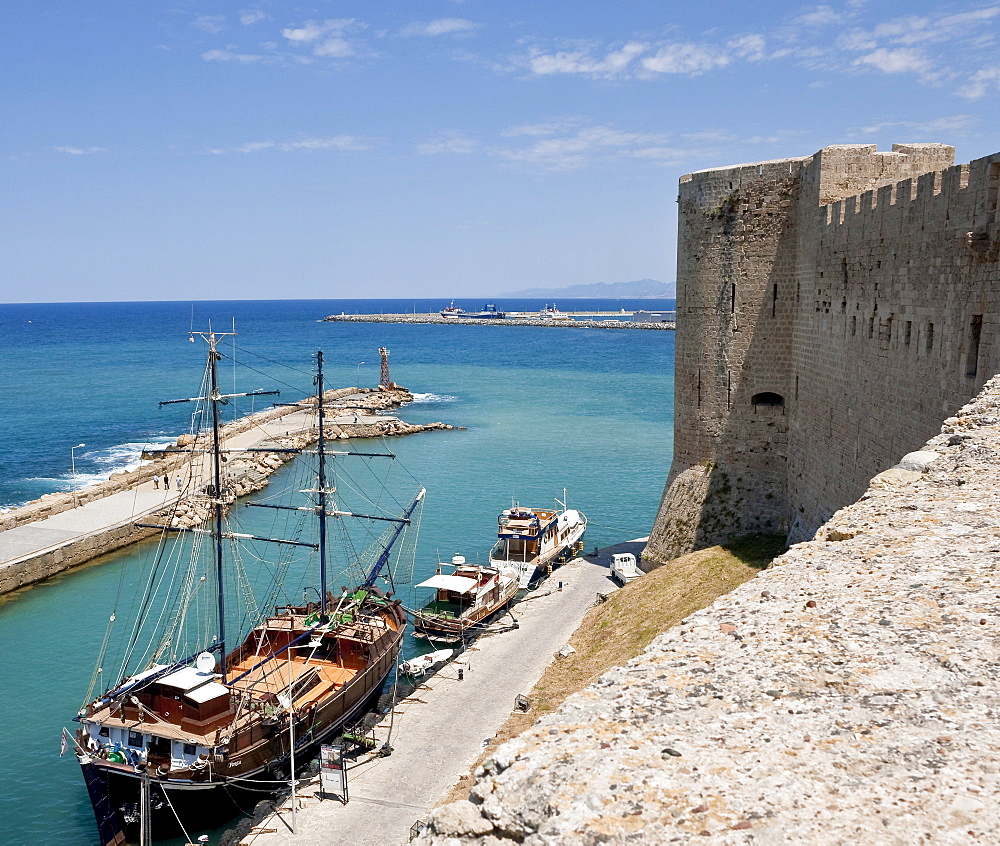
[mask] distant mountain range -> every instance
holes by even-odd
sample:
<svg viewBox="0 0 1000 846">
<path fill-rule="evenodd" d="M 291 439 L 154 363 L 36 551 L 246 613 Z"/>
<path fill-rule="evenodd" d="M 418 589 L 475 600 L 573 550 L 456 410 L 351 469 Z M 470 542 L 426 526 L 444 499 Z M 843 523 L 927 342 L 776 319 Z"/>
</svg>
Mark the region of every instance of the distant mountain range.
<svg viewBox="0 0 1000 846">
<path fill-rule="evenodd" d="M 565 299 L 580 298 L 611 299 L 617 298 L 632 299 L 674 299 L 676 295 L 676 283 L 665 283 L 651 278 L 627 282 L 580 284 L 557 288 L 532 288 L 504 293 L 502 297 L 533 298 L 557 297 Z"/>
</svg>

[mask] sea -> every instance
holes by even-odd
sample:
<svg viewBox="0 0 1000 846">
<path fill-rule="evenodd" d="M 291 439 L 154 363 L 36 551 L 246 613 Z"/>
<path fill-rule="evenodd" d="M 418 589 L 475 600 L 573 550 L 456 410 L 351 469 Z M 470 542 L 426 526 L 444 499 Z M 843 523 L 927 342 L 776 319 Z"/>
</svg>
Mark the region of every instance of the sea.
<svg viewBox="0 0 1000 846">
<path fill-rule="evenodd" d="M 413 391 L 415 401 L 397 413 L 410 423 L 441 421 L 457 427 L 384 441 L 404 470 L 427 489 L 412 583 L 420 581 L 457 553 L 483 563 L 495 539 L 497 514 L 512 503 L 553 508 L 558 500 L 588 515 L 587 548 L 649 535 L 672 455 L 674 336 L 672 331 L 511 326 L 323 322 L 325 315 L 437 312 L 452 300 L 324 300 L 22 304 L 0 304 L 0 509 L 12 508 L 51 492 L 77 489 L 139 465 L 142 448 L 170 443 L 190 425 L 190 407 L 158 403 L 198 395 L 206 345 L 189 332 L 230 332 L 220 343 L 223 392 L 281 390 L 280 402 L 312 395 L 315 353 L 324 351 L 326 387 L 375 386 L 380 378 L 380 347 L 388 348 L 391 379 Z M 84 702 L 113 601 L 123 582 L 138 581 L 149 558 L 140 544 L 0 598 L 0 762 L 0 843 L 75 846 L 98 842 L 93 816 L 72 748 L 60 757 L 60 735 Z M 674 300 L 574 300 L 559 303 L 562 311 L 653 311 L 674 309 Z M 224 410 L 226 421 L 262 409 L 273 397 L 235 398 Z M 544 300 L 496 300 L 499 309 L 538 312 Z M 421 600 L 420 592 L 403 585 L 396 592 L 408 605 Z M 483 300 L 457 299 L 454 305 L 475 312 Z"/>
</svg>

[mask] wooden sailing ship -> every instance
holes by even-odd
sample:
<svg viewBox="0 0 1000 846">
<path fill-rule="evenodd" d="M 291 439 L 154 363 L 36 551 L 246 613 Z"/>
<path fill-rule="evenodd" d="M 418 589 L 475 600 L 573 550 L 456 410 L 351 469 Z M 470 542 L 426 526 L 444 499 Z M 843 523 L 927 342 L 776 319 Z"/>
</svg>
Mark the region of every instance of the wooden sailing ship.
<svg viewBox="0 0 1000 846">
<path fill-rule="evenodd" d="M 317 601 L 280 605 L 251 624 L 237 649 L 227 645 L 223 540 L 240 540 L 240 534 L 226 527 L 231 498 L 227 496 L 219 438 L 219 403 L 228 398 L 219 393 L 217 373 L 217 334 L 208 333 L 207 397 L 202 398 L 211 414 L 213 463 L 205 495 L 210 501 L 218 617 L 202 650 L 171 660 L 157 660 L 136 671 L 122 672 L 119 680 L 81 709 L 74 743 L 94 809 L 102 844 L 121 844 L 151 830 L 157 838 L 183 833 L 189 841 L 193 832 L 216 825 L 286 784 L 296 758 L 301 764 L 317 752 L 319 745 L 365 712 L 394 668 L 402 643 L 405 621 L 402 605 L 378 586 L 395 547 L 423 504 L 423 488 L 400 516 L 365 515 L 339 509 L 332 500 L 335 489 L 327 481 L 324 428 L 322 354 L 318 353 L 318 470 L 309 506 L 275 506 L 315 515 L 318 532 L 316 543 L 285 539 L 277 542 L 316 549 L 319 560 Z M 336 598 L 327 588 L 326 536 L 329 517 L 388 521 L 377 548 L 362 562 L 364 577 Z"/>
</svg>

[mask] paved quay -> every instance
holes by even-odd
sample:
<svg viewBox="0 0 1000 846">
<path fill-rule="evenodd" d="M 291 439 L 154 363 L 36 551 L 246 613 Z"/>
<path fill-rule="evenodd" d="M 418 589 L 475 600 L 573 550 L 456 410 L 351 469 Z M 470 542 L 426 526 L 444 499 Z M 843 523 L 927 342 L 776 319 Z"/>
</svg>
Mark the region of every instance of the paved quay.
<svg viewBox="0 0 1000 846">
<path fill-rule="evenodd" d="M 271 816 L 238 842 L 255 846 L 340 846 L 391 846 L 408 842 L 410 829 L 473 764 L 510 714 L 517 694 L 528 694 L 560 648 L 564 646 L 600 593 L 615 590 L 608 576 L 608 555 L 604 552 L 595 559 L 580 558 L 557 569 L 536 593 L 511 608 L 520 628 L 478 639 L 473 646 L 432 677 L 384 718 L 375 731 L 379 745 L 388 738 L 395 751 L 389 758 L 375 758 L 349 770 L 349 802 L 346 806 L 334 799 L 319 799 L 318 777 L 300 785 L 295 835 L 289 831 L 291 800 Z M 464 671 L 464 680 L 458 680 L 458 670 Z"/>
</svg>

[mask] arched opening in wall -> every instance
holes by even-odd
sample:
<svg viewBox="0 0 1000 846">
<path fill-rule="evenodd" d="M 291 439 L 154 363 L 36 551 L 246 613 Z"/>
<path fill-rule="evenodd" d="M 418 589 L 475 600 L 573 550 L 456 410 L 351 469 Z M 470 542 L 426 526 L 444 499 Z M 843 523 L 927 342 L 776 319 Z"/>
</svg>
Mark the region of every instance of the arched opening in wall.
<svg viewBox="0 0 1000 846">
<path fill-rule="evenodd" d="M 751 398 L 755 413 L 760 409 L 770 410 L 784 407 L 785 401 L 783 396 L 774 392 L 766 391 L 754 394 Z"/>
</svg>

